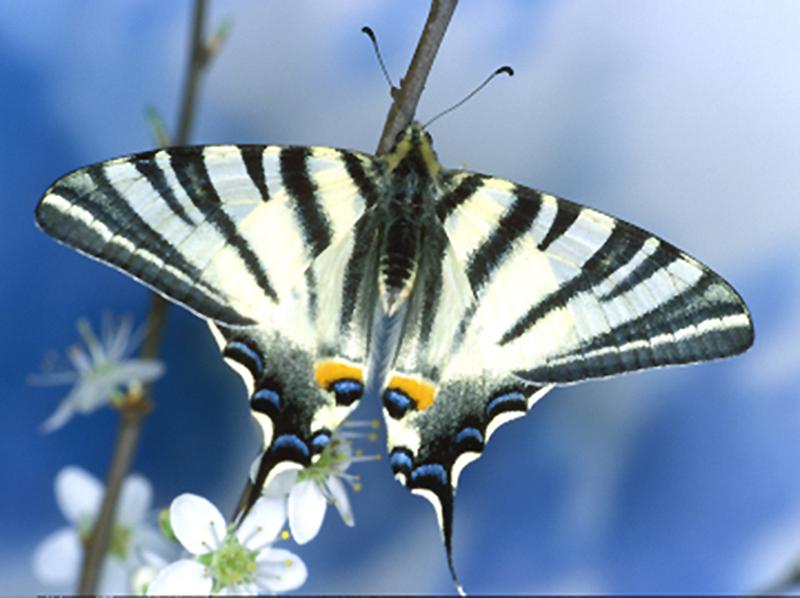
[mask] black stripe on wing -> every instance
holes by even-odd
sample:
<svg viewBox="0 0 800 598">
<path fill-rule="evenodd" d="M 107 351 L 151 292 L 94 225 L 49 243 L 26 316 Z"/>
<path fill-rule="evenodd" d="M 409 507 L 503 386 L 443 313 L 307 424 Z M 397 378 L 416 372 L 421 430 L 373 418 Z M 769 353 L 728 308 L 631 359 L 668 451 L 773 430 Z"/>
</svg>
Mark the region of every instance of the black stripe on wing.
<svg viewBox="0 0 800 598">
<path fill-rule="evenodd" d="M 310 175 L 307 161 L 311 154 L 311 148 L 299 146 L 292 146 L 282 150 L 280 154 L 280 168 L 284 186 L 294 201 L 294 208 L 306 241 L 311 248 L 310 254 L 315 258 L 330 245 L 332 238 L 332 232 L 330 224 L 320 204 L 317 194 L 317 187 Z"/>
<path fill-rule="evenodd" d="M 538 248 L 542 251 L 546 251 L 548 247 L 566 232 L 580 215 L 581 207 L 569 201 L 559 199 L 556 204 L 557 212 L 549 230 L 543 240 L 539 243 Z"/>
<path fill-rule="evenodd" d="M 264 146 L 256 145 L 242 145 L 237 147 L 239 147 L 245 168 L 252 182 L 259 192 L 263 201 L 269 201 L 270 195 L 266 181 L 266 174 L 264 168 Z"/>
<path fill-rule="evenodd" d="M 380 189 L 376 186 L 375 182 L 382 173 L 372 171 L 374 169 L 365 170 L 363 160 L 352 152 L 342 150 L 339 154 L 352 181 L 358 189 L 365 202 L 367 211 L 377 204 L 380 198 Z"/>
<path fill-rule="evenodd" d="M 173 148 L 168 150 L 172 166 L 179 182 L 192 202 L 211 224 L 215 227 L 227 244 L 235 250 L 249 273 L 254 279 L 265 295 L 277 303 L 278 297 L 263 268 L 260 261 L 250 245 L 238 232 L 236 225 L 224 211 L 221 200 L 209 176 L 203 154 L 204 148 L 200 146 Z"/>
<path fill-rule="evenodd" d="M 169 242 L 146 222 L 108 180 L 103 164 L 96 164 L 67 175 L 54 184 L 46 193 L 36 210 L 36 223 L 52 237 L 89 255 L 116 267 L 140 280 L 155 290 L 174 300 L 184 304 L 206 317 L 237 326 L 250 325 L 254 322 L 226 304 L 224 294 L 218 289 L 202 281 L 202 272 L 191 263 Z M 89 214 L 93 219 L 88 222 L 72 213 L 72 205 Z M 69 204 L 71 209 L 64 210 L 49 196 L 57 196 Z M 104 227 L 118 242 L 111 242 L 95 228 Z M 145 253 L 155 256 L 161 264 L 147 258 Z"/>
<path fill-rule="evenodd" d="M 131 162 L 135 167 L 145 178 L 165 202 L 173 213 L 183 220 L 186 224 L 193 227 L 197 225 L 187 213 L 183 204 L 178 200 L 169 184 L 163 171 L 156 161 L 156 155 L 161 150 L 154 150 L 137 155 L 136 159 Z"/>
<path fill-rule="evenodd" d="M 602 283 L 614 272 L 628 263 L 642 247 L 647 238 L 632 227 L 617 221 L 610 235 L 600 248 L 586 261 L 577 275 L 564 283 L 555 291 L 533 306 L 503 335 L 499 344 L 504 345 L 523 335 L 532 328 L 541 320 L 553 311 L 565 307 L 577 294 L 589 291 L 594 287 Z"/>
<path fill-rule="evenodd" d="M 653 237 L 653 239 L 658 241 L 658 245 L 651 255 L 630 272 L 623 280 L 618 282 L 613 288 L 601 297 L 601 301 L 610 301 L 629 290 L 640 282 L 649 278 L 660 269 L 668 267 L 671 263 L 680 259 L 681 252 L 676 248 L 670 244 L 662 240 L 658 240 Z"/>
<path fill-rule="evenodd" d="M 490 278 L 492 273 L 511 251 L 514 243 L 518 238 L 528 233 L 530 228 L 539 212 L 541 205 L 541 193 L 531 189 L 519 186 L 514 188 L 515 201 L 512 206 L 502 217 L 492 232 L 473 253 L 467 266 L 467 276 L 476 295 Z"/>
<path fill-rule="evenodd" d="M 468 200 L 471 196 L 483 186 L 484 182 L 485 176 L 480 174 L 472 173 L 463 177 L 459 183 L 451 190 L 443 195 L 436 205 L 437 214 L 440 220 L 444 223 L 449 216 L 462 204 Z"/>
<path fill-rule="evenodd" d="M 369 266 L 371 257 L 374 266 L 376 231 L 373 213 L 368 212 L 361 217 L 355 226 L 353 236 L 353 248 L 345 268 L 342 287 L 342 298 L 340 316 L 340 325 L 344 332 L 351 324 L 356 310 L 359 291 L 363 288 L 365 278 L 371 270 Z"/>
<path fill-rule="evenodd" d="M 549 363 L 541 367 L 517 373 L 523 378 L 534 381 L 572 382 L 591 377 L 606 376 L 661 365 L 687 363 L 729 356 L 743 352 L 752 345 L 754 338 L 748 312 L 741 299 L 726 283 L 707 270 L 694 284 L 649 313 L 620 324 L 607 332 L 588 339 L 577 349 L 550 359 Z M 723 319 L 732 316 L 748 316 L 734 323 L 724 323 Z M 672 339 L 657 338 L 668 334 Z"/>
</svg>

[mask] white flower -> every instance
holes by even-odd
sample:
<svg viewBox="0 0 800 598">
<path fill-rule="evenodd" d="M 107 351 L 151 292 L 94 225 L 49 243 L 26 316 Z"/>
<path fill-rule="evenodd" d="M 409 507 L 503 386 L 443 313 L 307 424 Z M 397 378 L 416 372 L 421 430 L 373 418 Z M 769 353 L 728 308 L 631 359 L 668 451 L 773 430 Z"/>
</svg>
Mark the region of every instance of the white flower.
<svg viewBox="0 0 800 598">
<path fill-rule="evenodd" d="M 366 424 L 373 428 L 377 427 L 377 422 L 354 422 L 344 422 L 341 430 L 336 432 L 316 461 L 304 469 L 283 471 L 274 478 L 264 492 L 265 496 L 288 496 L 287 504 L 289 527 L 293 539 L 299 544 L 305 544 L 314 538 L 320 530 L 328 504 L 333 504 L 336 508 L 345 524 L 352 527 L 355 523 L 351 506 L 343 480 L 349 483 L 356 492 L 360 490 L 360 476 L 345 473 L 352 463 L 379 459 L 380 455 L 362 456 L 360 452 L 354 455 L 351 440 L 355 438 L 366 437 L 373 441 L 377 438 L 374 432 L 368 434 L 346 431 L 346 428 L 360 427 Z"/>
<path fill-rule="evenodd" d="M 206 595 L 211 593 L 226 594 L 248 594 L 285 592 L 300 587 L 307 577 L 306 567 L 300 558 L 287 550 L 271 548 L 270 544 L 277 538 L 286 517 L 284 500 L 264 497 L 259 499 L 237 529 L 226 526 L 224 517 L 214 505 L 204 498 L 191 494 L 184 494 L 174 499 L 170 508 L 170 523 L 175 536 L 194 558 L 181 559 L 162 569 L 150 584 L 148 590 L 149 595 L 177 594 Z"/>
<path fill-rule="evenodd" d="M 83 349 L 77 345 L 70 347 L 67 354 L 73 369 L 31 376 L 31 383 L 51 385 L 72 384 L 73 388 L 51 416 L 42 425 L 42 429 L 47 432 L 60 428 L 76 413 L 88 414 L 116 398 L 121 398 L 132 385 L 149 383 L 160 377 L 165 370 L 161 361 L 149 359 L 126 358 L 137 346 L 142 336 L 140 331 L 134 332 L 131 318 L 122 318 L 116 327 L 108 314 L 103 314 L 101 338 L 97 338 L 88 322 L 84 320 L 78 321 L 78 330 L 88 350 Z"/>
<path fill-rule="evenodd" d="M 33 569 L 37 578 L 44 583 L 72 589 L 77 581 L 83 555 L 84 540 L 91 531 L 103 498 L 103 486 L 95 477 L 78 467 L 69 466 L 62 469 L 56 476 L 55 489 L 57 504 L 72 526 L 63 528 L 50 535 L 36 548 L 33 558 Z M 114 525 L 108 554 L 103 564 L 98 591 L 102 594 L 130 592 L 129 578 L 132 567 L 136 564 L 135 546 L 148 531 L 144 519 L 149 509 L 152 497 L 152 490 L 149 482 L 140 475 L 130 475 L 124 480 L 117 509 L 117 520 Z"/>
</svg>

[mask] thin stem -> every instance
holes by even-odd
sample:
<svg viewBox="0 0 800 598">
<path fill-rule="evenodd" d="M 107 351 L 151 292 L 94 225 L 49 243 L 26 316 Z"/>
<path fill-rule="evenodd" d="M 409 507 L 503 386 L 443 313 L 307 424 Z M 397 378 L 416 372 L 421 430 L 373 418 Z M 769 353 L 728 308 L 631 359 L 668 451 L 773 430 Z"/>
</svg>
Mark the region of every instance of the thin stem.
<svg viewBox="0 0 800 598">
<path fill-rule="evenodd" d="M 189 136 L 194 119 L 198 86 L 201 75 L 211 56 L 209 49 L 206 44 L 204 33 L 207 8 L 207 0 L 195 0 L 193 16 L 189 58 L 180 107 L 178 130 L 173 142 L 178 145 L 188 144 Z"/>
<path fill-rule="evenodd" d="M 393 90 L 394 102 L 389 111 L 376 153 L 383 154 L 390 150 L 396 135 L 408 125 L 413 117 L 436 55 L 457 4 L 457 0 L 432 0 L 428 18 L 405 77 L 401 80 L 400 87 Z"/>
<path fill-rule="evenodd" d="M 150 411 L 149 386 L 144 386 L 129 392 L 120 410 L 120 423 L 115 445 L 106 479 L 106 488 L 98 517 L 86 543 L 85 552 L 77 593 L 84 595 L 95 594 L 104 558 L 107 552 L 113 528 L 116 508 L 124 478 L 130 469 L 138 442 L 144 417 Z M 207 0 L 196 0 L 193 9 L 191 42 L 187 72 L 181 101 L 178 131 L 174 141 L 182 145 L 187 142 L 194 118 L 200 76 L 213 53 L 205 43 L 204 35 Z M 164 326 L 168 303 L 160 296 L 153 294 L 148 319 L 148 326 L 141 353 L 143 358 L 152 359 L 157 355 L 162 331 Z"/>
</svg>

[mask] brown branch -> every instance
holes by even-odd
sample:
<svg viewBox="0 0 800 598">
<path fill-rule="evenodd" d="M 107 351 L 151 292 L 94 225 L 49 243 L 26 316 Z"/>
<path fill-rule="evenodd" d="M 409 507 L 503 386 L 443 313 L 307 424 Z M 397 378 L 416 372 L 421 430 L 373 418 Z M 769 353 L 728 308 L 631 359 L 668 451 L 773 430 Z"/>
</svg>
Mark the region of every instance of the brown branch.
<svg viewBox="0 0 800 598">
<path fill-rule="evenodd" d="M 427 20 L 406 75 L 401 80 L 399 89 L 393 89 L 394 102 L 389 111 L 376 153 L 383 154 L 390 150 L 397 134 L 407 126 L 412 120 L 436 55 L 457 4 L 457 0 L 432 0 Z"/>
<path fill-rule="evenodd" d="M 86 544 L 77 593 L 84 595 L 96 593 L 97 584 L 113 530 L 116 508 L 124 479 L 130 469 L 138 442 L 144 417 L 150 410 L 149 385 L 130 390 L 120 409 L 120 423 L 115 445 L 106 479 L 106 486 L 99 514 Z M 187 143 L 194 118 L 199 82 L 203 70 L 220 43 L 220 39 L 213 39 L 211 44 L 206 44 L 204 35 L 207 0 L 195 0 L 192 20 L 192 30 L 187 71 L 180 107 L 179 124 L 175 142 L 181 145 Z M 153 293 L 148 317 L 147 332 L 142 346 L 141 357 L 148 359 L 156 358 L 165 321 L 168 304 L 162 297 Z"/>
</svg>

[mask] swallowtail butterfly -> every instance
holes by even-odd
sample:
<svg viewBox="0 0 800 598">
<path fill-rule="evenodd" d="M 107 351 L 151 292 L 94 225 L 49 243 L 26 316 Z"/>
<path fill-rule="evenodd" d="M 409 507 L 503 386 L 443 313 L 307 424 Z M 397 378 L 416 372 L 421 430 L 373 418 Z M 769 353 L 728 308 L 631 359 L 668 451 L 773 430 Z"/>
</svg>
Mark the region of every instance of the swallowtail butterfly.
<svg viewBox="0 0 800 598">
<path fill-rule="evenodd" d="M 589 208 L 492 176 L 441 167 L 424 128 L 413 122 L 397 138 L 392 151 L 382 156 L 324 147 L 241 145 L 178 147 L 151 151 L 83 167 L 59 179 L 48 189 L 36 210 L 37 225 L 57 240 L 117 268 L 210 322 L 225 358 L 245 380 L 253 414 L 263 430 L 263 454 L 254 473 L 250 505 L 278 472 L 312 464 L 364 395 L 382 400 L 391 468 L 396 478 L 413 492 L 432 501 L 454 578 L 451 549 L 454 494 L 462 467 L 478 457 L 499 425 L 522 415 L 553 386 L 652 367 L 721 358 L 745 351 L 753 342 L 752 318 L 739 295 L 722 278 L 688 255 L 642 229 Z"/>
</svg>

